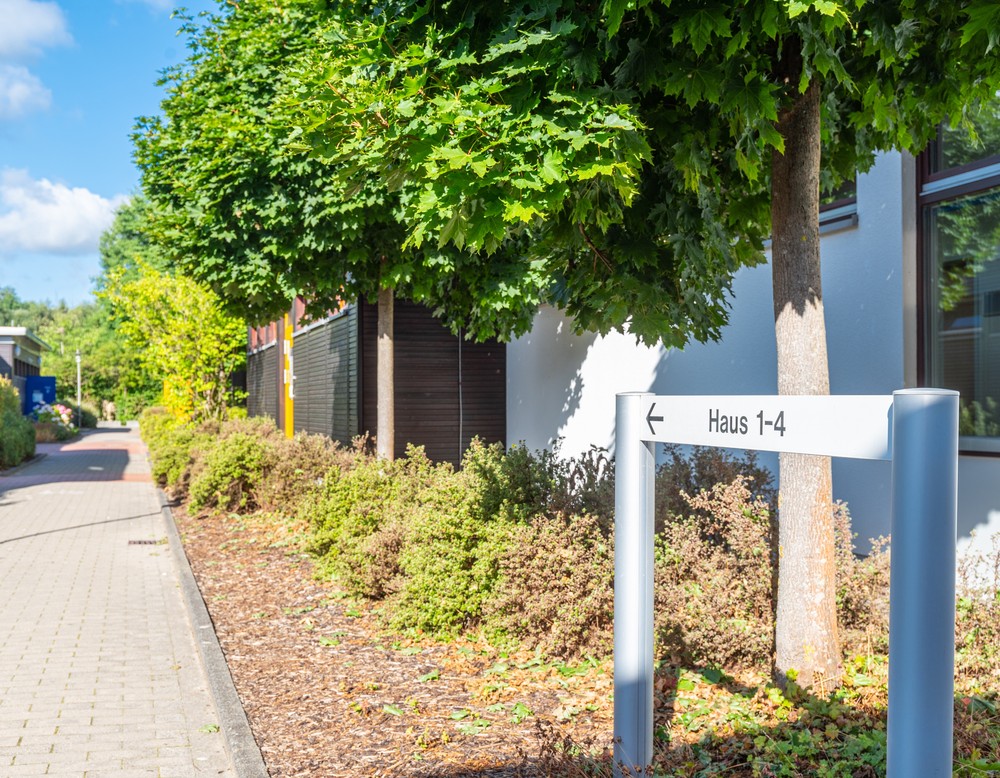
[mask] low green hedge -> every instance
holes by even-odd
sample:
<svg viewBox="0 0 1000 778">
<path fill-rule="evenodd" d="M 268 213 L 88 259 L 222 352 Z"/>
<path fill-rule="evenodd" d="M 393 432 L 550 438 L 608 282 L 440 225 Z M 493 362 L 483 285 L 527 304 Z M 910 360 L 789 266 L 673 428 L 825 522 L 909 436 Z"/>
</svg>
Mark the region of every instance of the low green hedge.
<svg viewBox="0 0 1000 778">
<path fill-rule="evenodd" d="M 36 445 L 35 431 L 31 422 L 22 416 L 20 395 L 9 379 L 0 378 L 0 468 L 9 468 L 35 455 Z"/>
</svg>

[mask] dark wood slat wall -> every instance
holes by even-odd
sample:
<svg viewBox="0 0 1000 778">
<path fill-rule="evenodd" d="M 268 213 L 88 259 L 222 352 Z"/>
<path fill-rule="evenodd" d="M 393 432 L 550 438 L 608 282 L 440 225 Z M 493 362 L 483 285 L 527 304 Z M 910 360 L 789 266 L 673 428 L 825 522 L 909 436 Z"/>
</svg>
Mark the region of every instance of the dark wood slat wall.
<svg viewBox="0 0 1000 778">
<path fill-rule="evenodd" d="M 348 446 L 359 430 L 358 381 L 359 360 L 358 355 L 358 317 L 356 309 L 347 309 L 344 313 L 316 327 L 296 334 L 293 343 L 295 381 L 294 430 L 326 435 Z"/>
<path fill-rule="evenodd" d="M 461 341 L 453 335 L 423 306 L 397 301 L 395 312 L 395 348 L 396 454 L 401 455 L 409 441 L 424 446 L 429 458 L 458 464 L 468 443 L 477 435 L 488 442 L 504 442 L 506 430 L 506 397 L 505 346 L 499 342 L 476 343 Z M 363 392 L 361 428 L 373 432 L 377 428 L 376 355 L 377 307 L 364 303 L 361 307 L 362 383 L 371 389 Z M 462 375 L 461 409 L 459 405 L 459 350 L 460 346 Z"/>
<path fill-rule="evenodd" d="M 276 376 L 278 367 L 278 346 L 272 346 L 248 355 L 247 366 L 248 416 L 266 416 L 276 420 L 278 411 L 278 400 Z"/>
</svg>

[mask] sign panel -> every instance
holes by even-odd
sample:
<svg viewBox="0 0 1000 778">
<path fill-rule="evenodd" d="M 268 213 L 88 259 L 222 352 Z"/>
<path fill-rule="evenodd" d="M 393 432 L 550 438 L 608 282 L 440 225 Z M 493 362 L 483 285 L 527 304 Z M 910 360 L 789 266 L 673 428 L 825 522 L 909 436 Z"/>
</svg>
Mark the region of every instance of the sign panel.
<svg viewBox="0 0 1000 778">
<path fill-rule="evenodd" d="M 641 440 L 648 441 L 808 454 L 837 457 L 885 460 L 892 458 L 891 441 L 892 395 L 853 395 L 713 396 L 668 396 L 651 395 L 643 397 Z"/>
</svg>

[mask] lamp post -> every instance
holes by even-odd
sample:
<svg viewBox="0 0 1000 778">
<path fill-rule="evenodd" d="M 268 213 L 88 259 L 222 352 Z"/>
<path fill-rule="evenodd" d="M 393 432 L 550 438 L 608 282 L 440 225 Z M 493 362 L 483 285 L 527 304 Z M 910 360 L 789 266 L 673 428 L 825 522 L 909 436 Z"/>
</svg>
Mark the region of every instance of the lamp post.
<svg viewBox="0 0 1000 778">
<path fill-rule="evenodd" d="M 81 404 L 82 400 L 81 395 L 81 356 L 79 348 L 77 348 L 75 354 L 75 359 L 77 371 L 77 411 L 78 429 L 82 429 L 82 408 Z"/>
</svg>

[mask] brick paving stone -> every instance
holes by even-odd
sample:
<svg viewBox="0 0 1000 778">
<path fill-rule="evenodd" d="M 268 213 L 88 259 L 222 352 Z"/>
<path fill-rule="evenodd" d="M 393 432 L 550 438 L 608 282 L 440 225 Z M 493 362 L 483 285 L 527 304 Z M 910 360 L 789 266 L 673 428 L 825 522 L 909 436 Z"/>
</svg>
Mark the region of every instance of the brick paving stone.
<svg viewBox="0 0 1000 778">
<path fill-rule="evenodd" d="M 43 458 L 0 478 L 0 775 L 108 776 L 236 776 L 221 733 L 205 731 L 218 720 L 182 597 L 178 572 L 166 545 L 130 545 L 129 540 L 166 541 L 167 533 L 141 440 L 134 429 L 93 431 L 67 444 L 39 445 Z"/>
</svg>

